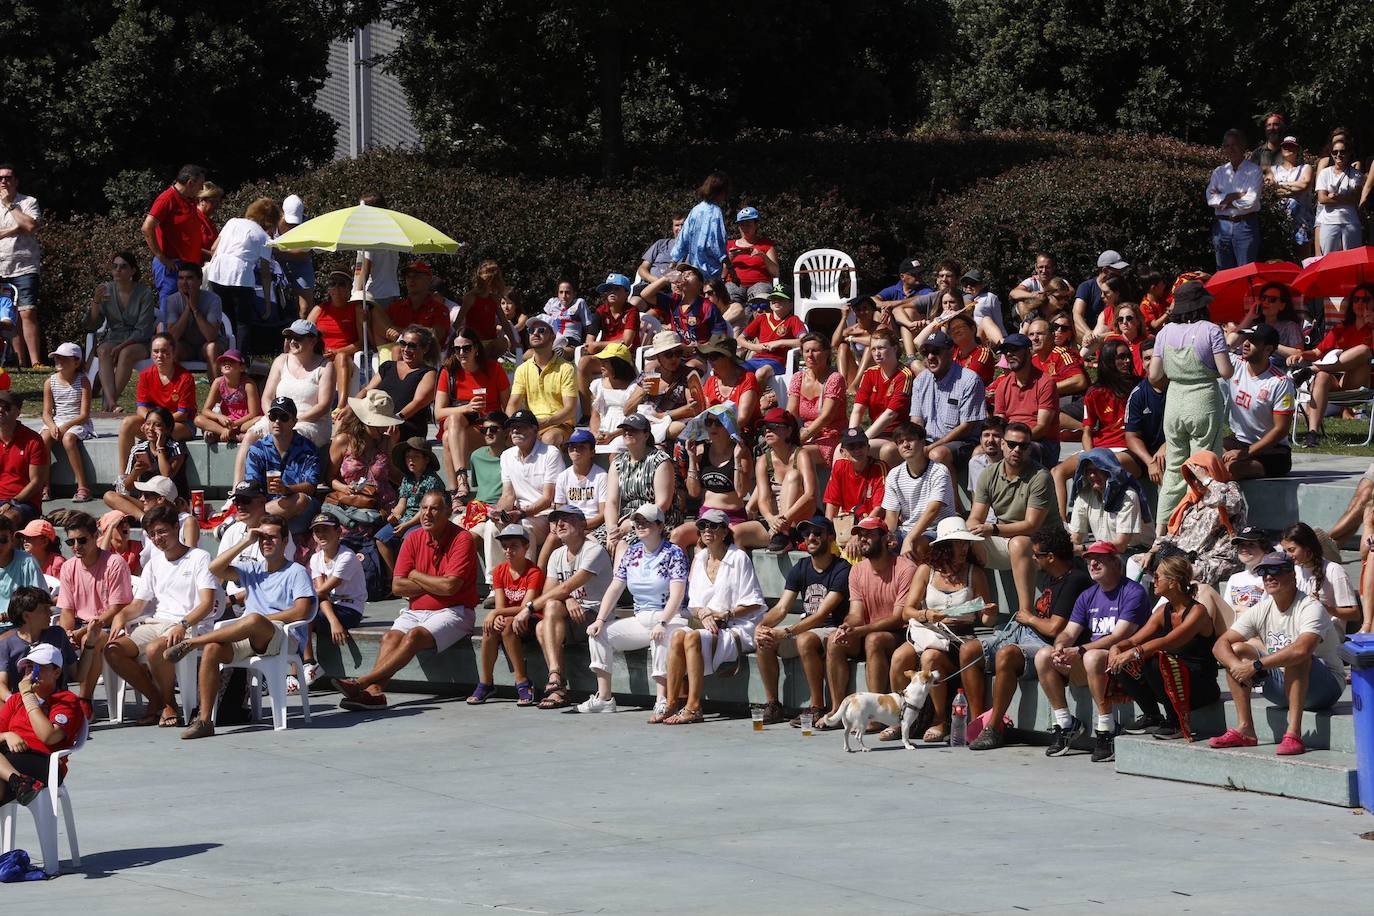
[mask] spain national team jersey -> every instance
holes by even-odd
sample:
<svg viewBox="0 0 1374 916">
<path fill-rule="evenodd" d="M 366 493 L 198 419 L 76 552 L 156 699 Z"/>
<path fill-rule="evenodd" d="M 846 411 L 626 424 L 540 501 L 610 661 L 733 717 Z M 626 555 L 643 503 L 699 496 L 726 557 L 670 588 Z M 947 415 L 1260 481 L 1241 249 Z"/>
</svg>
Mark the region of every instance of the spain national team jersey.
<svg viewBox="0 0 1374 916">
<path fill-rule="evenodd" d="M 1274 427 L 1275 418 L 1290 415 L 1294 412 L 1295 392 L 1293 382 L 1287 375 L 1270 365 L 1257 376 L 1252 373 L 1248 363 L 1242 360 L 1237 363 L 1230 382 L 1231 404 L 1230 423 L 1234 436 L 1247 445 L 1253 445 Z"/>
</svg>

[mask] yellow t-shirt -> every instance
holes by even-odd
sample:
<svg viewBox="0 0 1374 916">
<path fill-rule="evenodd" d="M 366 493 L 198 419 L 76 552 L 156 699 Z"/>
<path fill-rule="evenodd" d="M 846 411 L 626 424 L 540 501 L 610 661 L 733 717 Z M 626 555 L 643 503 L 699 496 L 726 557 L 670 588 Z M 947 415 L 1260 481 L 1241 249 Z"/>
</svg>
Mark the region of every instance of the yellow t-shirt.
<svg viewBox="0 0 1374 916">
<path fill-rule="evenodd" d="M 574 367 L 565 359 L 555 357 L 541 370 L 533 358 L 524 361 L 515 371 L 512 388 L 512 397 L 523 394 L 526 406 L 542 421 L 563 409 L 565 397 L 578 397 Z"/>
</svg>

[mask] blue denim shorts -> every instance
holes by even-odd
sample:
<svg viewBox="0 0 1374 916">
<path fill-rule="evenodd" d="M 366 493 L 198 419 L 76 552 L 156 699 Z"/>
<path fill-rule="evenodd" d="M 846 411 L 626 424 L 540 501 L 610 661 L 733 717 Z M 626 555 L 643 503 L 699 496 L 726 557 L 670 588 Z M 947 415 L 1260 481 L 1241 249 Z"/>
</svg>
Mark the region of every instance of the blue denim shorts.
<svg viewBox="0 0 1374 916">
<path fill-rule="evenodd" d="M 756 357 L 744 361 L 743 366 L 750 371 L 756 371 L 765 367 L 771 368 L 780 374 L 784 371 L 785 367 L 783 362 L 764 357 Z"/>
<path fill-rule="evenodd" d="M 1005 646 L 1015 646 L 1021 650 L 1024 658 L 1024 666 L 1021 675 L 1022 680 L 1036 679 L 1035 657 L 1040 650 L 1050 648 L 1050 644 L 1038 633 L 1031 628 L 1013 621 L 995 634 L 993 638 L 982 642 L 985 671 L 990 674 L 995 671 L 995 658 L 998 651 Z"/>
<path fill-rule="evenodd" d="M 1338 702 L 1344 690 L 1344 677 L 1331 671 L 1320 657 L 1313 656 L 1304 703 L 1304 711 L 1323 711 L 1331 708 Z M 1269 669 L 1261 683 L 1264 697 L 1279 708 L 1287 708 L 1288 702 L 1283 668 Z"/>
<path fill-rule="evenodd" d="M 37 307 L 37 293 L 40 275 L 36 272 L 27 274 L 10 277 L 0 277 L 0 283 L 12 284 L 16 291 L 15 307 L 20 310 L 27 310 Z"/>
</svg>

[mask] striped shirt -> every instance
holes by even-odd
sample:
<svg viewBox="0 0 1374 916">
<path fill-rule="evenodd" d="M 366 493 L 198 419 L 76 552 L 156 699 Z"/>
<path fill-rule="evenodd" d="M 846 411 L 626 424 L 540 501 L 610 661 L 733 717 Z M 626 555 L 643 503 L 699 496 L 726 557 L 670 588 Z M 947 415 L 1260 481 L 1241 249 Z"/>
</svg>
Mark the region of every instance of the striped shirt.
<svg viewBox="0 0 1374 916">
<path fill-rule="evenodd" d="M 931 461 L 920 476 L 914 476 L 905 462 L 892 469 L 886 479 L 882 506 L 884 510 L 894 511 L 899 514 L 898 528 L 904 530 L 909 529 L 927 509 L 931 502 L 939 501 L 942 505 L 935 518 L 931 520 L 929 530 L 933 531 L 941 519 L 955 516 L 955 502 L 951 477 L 945 466 L 939 462 Z"/>
</svg>

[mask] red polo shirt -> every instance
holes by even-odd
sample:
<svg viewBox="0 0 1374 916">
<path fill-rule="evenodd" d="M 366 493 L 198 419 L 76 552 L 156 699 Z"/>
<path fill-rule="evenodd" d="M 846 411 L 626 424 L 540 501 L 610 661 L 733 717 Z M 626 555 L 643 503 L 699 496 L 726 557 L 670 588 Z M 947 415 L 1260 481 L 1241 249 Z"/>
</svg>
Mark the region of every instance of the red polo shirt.
<svg viewBox="0 0 1374 916">
<path fill-rule="evenodd" d="M 596 308 L 596 313 L 601 320 L 602 330 L 599 339 L 606 342 L 620 341 L 627 329 L 632 332 L 632 339 L 627 345 L 632 351 L 640 345 L 640 315 L 639 310 L 627 303 L 619 317 L 614 316 L 609 306 L 603 303 Z"/>
<path fill-rule="evenodd" d="M 460 580 L 456 591 L 448 594 L 422 594 L 409 600 L 410 608 L 417 611 L 432 611 L 459 606 L 475 608 L 478 601 L 476 582 L 477 559 L 474 539 L 468 531 L 450 523 L 446 535 L 436 544 L 422 527 L 417 527 L 404 538 L 394 570 L 394 576 L 405 577 L 413 570 L 432 576 L 457 576 Z"/>
<path fill-rule="evenodd" d="M 1038 416 L 1038 410 L 1051 410 L 1052 419 L 1044 434 L 1035 438 L 1046 441 L 1057 442 L 1059 438 L 1059 402 L 1053 377 L 1033 368 L 1029 381 L 1025 386 L 1021 385 L 1014 374 L 1009 373 L 1003 377 L 995 388 L 992 400 L 992 413 L 1005 417 L 1008 423 L 1021 422 L 1034 429 Z"/>
<path fill-rule="evenodd" d="M 179 411 L 188 411 L 193 415 L 196 411 L 194 376 L 178 364 L 174 364 L 170 380 L 165 385 L 162 381 L 156 365 L 149 366 L 139 373 L 136 391 L 136 399 L 138 406 L 149 408 L 156 406 L 164 407 L 175 414 Z"/>
<path fill-rule="evenodd" d="M 12 443 L 7 443 L 0 439 L 0 500 L 13 499 L 29 482 L 29 467 L 34 466 L 46 466 L 49 462 L 49 453 L 40 435 L 20 422 L 16 427 Z M 41 489 L 29 501 L 41 511 Z"/>
<path fill-rule="evenodd" d="M 162 192 L 155 200 L 148 213 L 159 222 L 155 232 L 163 253 L 170 258 L 198 264 L 202 263 L 202 243 L 206 240 L 205 221 L 201 216 L 195 201 L 185 197 L 173 185 Z"/>
<path fill-rule="evenodd" d="M 963 367 L 973 372 L 987 385 L 992 385 L 997 358 L 991 349 L 982 345 L 977 345 L 966 354 L 955 353 L 954 360 Z"/>
</svg>

